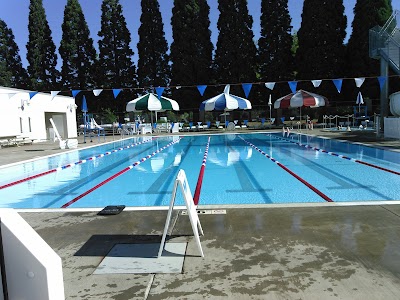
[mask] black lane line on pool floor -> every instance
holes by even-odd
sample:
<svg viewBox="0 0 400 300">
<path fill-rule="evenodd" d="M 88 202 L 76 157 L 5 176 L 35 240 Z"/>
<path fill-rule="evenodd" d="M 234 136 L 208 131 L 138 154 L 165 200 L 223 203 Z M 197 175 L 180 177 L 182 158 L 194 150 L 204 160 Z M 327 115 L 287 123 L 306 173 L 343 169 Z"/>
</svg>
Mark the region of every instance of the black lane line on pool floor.
<svg viewBox="0 0 400 300">
<path fill-rule="evenodd" d="M 356 159 L 334 153 L 326 150 L 311 146 L 311 145 L 299 143 L 299 142 L 292 141 L 288 139 L 282 138 L 274 135 L 268 134 L 269 136 L 298 145 L 298 146 L 303 147 L 327 154 L 333 156 L 348 160 L 354 162 L 362 164 L 371 167 L 391 173 L 396 175 L 400 175 L 400 172 L 399 172 L 382 167 L 369 163 Z"/>
<path fill-rule="evenodd" d="M 240 136 L 238 137 L 242 139 L 242 140 L 260 153 L 264 156 L 271 160 L 273 162 L 286 171 L 305 185 L 316 193 L 326 201 L 329 202 L 333 202 L 333 200 L 309 183 L 296 174 L 285 166 L 263 151 L 257 147 L 253 144 L 247 141 Z"/>
</svg>

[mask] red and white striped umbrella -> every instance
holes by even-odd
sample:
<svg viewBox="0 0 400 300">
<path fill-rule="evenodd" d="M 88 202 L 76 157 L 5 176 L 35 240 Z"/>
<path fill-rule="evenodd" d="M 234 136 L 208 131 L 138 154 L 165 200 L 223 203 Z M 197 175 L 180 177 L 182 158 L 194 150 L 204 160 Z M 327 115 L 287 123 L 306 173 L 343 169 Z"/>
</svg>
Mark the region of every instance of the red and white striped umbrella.
<svg viewBox="0 0 400 300">
<path fill-rule="evenodd" d="M 328 100 L 326 97 L 313 93 L 302 90 L 298 90 L 296 93 L 292 93 L 276 100 L 274 104 L 274 109 L 283 108 L 287 108 L 308 107 L 317 107 L 324 106 L 328 104 Z"/>
</svg>

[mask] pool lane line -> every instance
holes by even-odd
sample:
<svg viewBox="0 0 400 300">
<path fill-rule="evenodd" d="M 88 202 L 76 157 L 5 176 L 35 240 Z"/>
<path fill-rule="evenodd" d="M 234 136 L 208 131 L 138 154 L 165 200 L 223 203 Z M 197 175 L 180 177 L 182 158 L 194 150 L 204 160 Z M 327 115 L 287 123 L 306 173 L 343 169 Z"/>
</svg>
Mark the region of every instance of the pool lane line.
<svg viewBox="0 0 400 300">
<path fill-rule="evenodd" d="M 200 170 L 196 187 L 194 195 L 194 204 L 197 205 L 198 205 L 201 189 L 206 165 L 208 154 L 210 142 L 210 137 L 208 137 L 208 141 L 205 150 L 202 163 Z"/>
<path fill-rule="evenodd" d="M 320 152 L 325 153 L 329 155 L 337 157 L 368 166 L 391 173 L 396 175 L 400 175 L 400 172 L 399 172 L 376 165 L 369 163 L 356 159 L 348 157 L 344 155 L 340 155 L 336 153 L 332 152 L 312 146 L 307 144 L 303 144 L 298 142 L 293 141 L 269 134 L 267 134 L 275 138 L 293 143 L 298 145 L 299 146 L 314 150 Z"/>
<path fill-rule="evenodd" d="M 305 185 L 316 193 L 326 201 L 329 202 L 334 202 L 333 200 L 319 190 L 309 183 L 296 174 L 285 166 L 263 151 L 257 147 L 253 144 L 247 141 L 240 136 L 239 136 L 243 141 L 253 148 L 276 164 L 280 167 L 286 171 Z"/>
<path fill-rule="evenodd" d="M 132 169 L 143 162 L 161 152 L 172 145 L 178 143 L 182 138 L 183 137 L 179 137 L 179 139 L 175 141 L 171 142 L 165 146 L 150 154 L 122 170 L 103 181 L 75 198 L 61 206 L 61 208 L 66 208 L 68 207 L 90 193 L 104 185 L 117 177 L 128 171 Z"/>
<path fill-rule="evenodd" d="M 6 188 L 25 182 L 44 176 L 58 171 L 64 170 L 70 167 L 85 163 L 88 161 L 94 160 L 111 154 L 122 150 L 131 148 L 132 147 L 152 141 L 153 141 L 154 138 L 148 140 L 140 142 L 123 147 L 109 151 L 105 153 L 94 156 L 72 163 L 53 169 L 24 178 L 7 184 L 3 185 L 0 186 L 0 190 Z"/>
</svg>

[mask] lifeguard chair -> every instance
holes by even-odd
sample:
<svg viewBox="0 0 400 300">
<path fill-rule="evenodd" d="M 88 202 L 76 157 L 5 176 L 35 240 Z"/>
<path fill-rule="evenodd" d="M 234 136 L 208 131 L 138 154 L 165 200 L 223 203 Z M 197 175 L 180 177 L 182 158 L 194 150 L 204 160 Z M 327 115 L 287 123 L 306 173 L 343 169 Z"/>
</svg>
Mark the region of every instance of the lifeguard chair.
<svg viewBox="0 0 400 300">
<path fill-rule="evenodd" d="M 359 126 L 360 125 L 362 121 L 366 121 L 367 119 L 369 122 L 370 116 L 369 118 L 368 113 L 367 106 L 353 106 L 353 110 L 355 126 Z"/>
</svg>

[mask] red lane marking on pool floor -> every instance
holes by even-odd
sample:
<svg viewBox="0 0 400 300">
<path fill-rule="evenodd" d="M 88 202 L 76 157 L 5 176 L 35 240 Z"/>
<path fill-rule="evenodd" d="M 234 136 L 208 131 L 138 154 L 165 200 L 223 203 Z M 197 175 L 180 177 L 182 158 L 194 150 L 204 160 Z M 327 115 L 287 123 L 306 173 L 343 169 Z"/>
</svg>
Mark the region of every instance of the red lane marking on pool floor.
<svg viewBox="0 0 400 300">
<path fill-rule="evenodd" d="M 326 201 L 329 202 L 334 202 L 331 198 L 326 195 L 309 183 L 296 174 L 285 166 L 263 151 L 257 147 L 253 144 L 247 141 L 240 136 L 239 136 L 242 140 L 260 153 L 266 157 L 293 176 L 312 190 L 316 193 Z"/>
<path fill-rule="evenodd" d="M 68 207 L 90 193 L 107 183 L 126 172 L 132 169 L 136 166 L 140 164 L 150 158 L 161 152 L 172 145 L 177 143 L 178 142 L 183 138 L 181 136 L 179 139 L 175 141 L 170 143 L 154 152 L 153 152 L 140 160 L 122 170 L 103 181 L 87 191 L 76 197 L 70 201 L 61 206 L 61 208 L 66 208 Z"/>
</svg>

